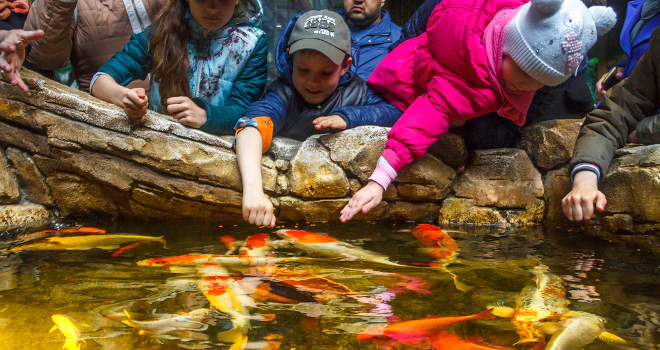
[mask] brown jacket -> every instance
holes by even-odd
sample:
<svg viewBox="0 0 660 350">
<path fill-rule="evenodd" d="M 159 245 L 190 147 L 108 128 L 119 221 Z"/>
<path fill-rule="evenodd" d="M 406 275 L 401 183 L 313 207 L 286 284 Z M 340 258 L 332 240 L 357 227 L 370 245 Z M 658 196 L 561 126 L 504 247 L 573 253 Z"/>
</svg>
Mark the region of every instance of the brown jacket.
<svg viewBox="0 0 660 350">
<path fill-rule="evenodd" d="M 65 67 L 70 60 L 80 90 L 88 91 L 90 80 L 100 67 L 105 63 L 117 52 L 122 50 L 132 34 L 140 32 L 148 26 L 162 7 L 166 4 L 168 0 L 81 0 L 70 2 L 58 0 L 37 0 L 33 3 L 24 26 L 25 30 L 43 29 L 46 33 L 43 39 L 33 42 L 31 51 L 27 59 L 36 69 L 53 70 Z M 129 87 L 147 87 L 149 82 L 134 82 Z"/>
<path fill-rule="evenodd" d="M 580 163 L 590 163 L 598 165 L 601 170 L 601 180 L 607 172 L 616 150 L 624 146 L 630 133 L 636 131 L 640 143 L 647 144 L 660 143 L 660 116 L 657 112 L 660 108 L 660 27 L 653 32 L 650 41 L 650 48 L 639 61 L 629 77 L 610 89 L 600 103 L 598 108 L 589 113 L 580 131 L 573 154 L 570 169 Z"/>
</svg>

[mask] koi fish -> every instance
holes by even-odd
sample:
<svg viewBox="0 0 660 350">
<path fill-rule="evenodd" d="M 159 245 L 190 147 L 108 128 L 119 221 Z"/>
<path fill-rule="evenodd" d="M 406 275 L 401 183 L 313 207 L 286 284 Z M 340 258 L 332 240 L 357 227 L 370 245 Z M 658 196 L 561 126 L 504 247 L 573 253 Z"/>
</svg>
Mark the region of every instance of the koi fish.
<svg viewBox="0 0 660 350">
<path fill-rule="evenodd" d="M 117 257 L 125 252 L 138 246 L 144 243 L 145 242 L 137 242 L 120 248 L 115 251 L 112 255 L 113 257 Z"/>
<path fill-rule="evenodd" d="M 260 284 L 256 287 L 256 292 L 252 296 L 255 300 L 259 301 L 272 300 L 280 303 L 291 304 L 297 304 L 305 302 L 316 302 L 315 298 L 308 292 L 299 290 L 294 286 L 278 281 L 267 281 Z"/>
<path fill-rule="evenodd" d="M 521 344 L 541 341 L 548 334 L 554 333 L 558 321 L 576 315 L 567 308 L 568 302 L 565 297 L 565 290 L 561 278 L 549 272 L 548 267 L 544 265 L 538 265 L 533 269 L 534 277 L 532 281 L 522 289 L 521 293 L 516 298 L 516 309 L 504 306 L 495 306 L 493 312 L 496 316 L 513 318 L 511 322 L 516 326 L 516 331 L 519 335 Z"/>
<path fill-rule="evenodd" d="M 438 350 L 515 350 L 512 348 L 496 346 L 485 343 L 478 337 L 472 337 L 466 340 L 463 339 L 458 336 L 443 330 L 429 338 L 433 349 Z M 540 350 L 543 344 L 544 343 L 538 343 L 541 345 L 529 350 Z"/>
<path fill-rule="evenodd" d="M 191 266 L 208 263 L 218 264 L 224 266 L 233 267 L 266 266 L 290 262 L 300 261 L 310 259 L 303 257 L 286 257 L 282 258 L 270 257 L 261 257 L 239 256 L 223 255 L 201 254 L 191 254 L 185 255 L 161 258 L 154 258 L 136 262 L 138 266 L 158 267 L 181 266 Z"/>
<path fill-rule="evenodd" d="M 605 331 L 604 320 L 598 316 L 586 313 L 580 313 L 579 315 L 566 319 L 560 323 L 558 331 L 554 333 L 545 349 L 548 350 L 580 350 L 592 342 L 597 338 L 608 342 L 619 343 L 625 343 L 625 341 L 617 336 Z"/>
<path fill-rule="evenodd" d="M 425 248 L 421 250 L 427 254 L 441 260 L 448 260 L 456 257 L 458 246 L 457 242 L 447 234 L 440 228 L 436 226 L 427 224 L 421 224 L 412 230 L 413 234 Z"/>
<path fill-rule="evenodd" d="M 258 257 L 266 257 L 272 248 L 269 244 L 270 240 L 268 234 L 257 234 L 248 237 L 244 243 L 239 249 L 239 253 L 241 256 Z"/>
<path fill-rule="evenodd" d="M 212 310 L 201 308 L 182 315 L 174 314 L 159 315 L 159 318 L 155 320 L 142 321 L 134 320 L 126 310 L 123 311 L 128 320 L 122 320 L 122 323 L 140 330 L 139 333 L 140 335 L 148 333 L 159 334 L 164 334 L 181 330 L 204 331 L 208 328 L 208 324 L 202 323 L 203 318 Z"/>
<path fill-rule="evenodd" d="M 59 329 L 66 338 L 63 349 L 72 350 L 80 350 L 81 344 L 79 343 L 81 334 L 78 328 L 75 324 L 76 322 L 68 316 L 61 314 L 52 315 L 52 319 L 56 324 L 50 329 L 49 333 Z"/>
<path fill-rule="evenodd" d="M 299 230 L 291 230 L 283 229 L 276 231 L 276 234 L 285 240 L 289 241 L 296 246 L 301 249 L 314 252 L 323 255 L 336 258 L 338 257 L 345 258 L 349 260 L 356 260 L 395 266 L 402 266 L 402 265 L 389 261 L 387 257 L 383 255 L 374 252 L 368 251 L 348 243 L 342 242 L 332 237 L 325 235 Z"/>
<path fill-rule="evenodd" d="M 106 235 L 67 236 L 64 237 L 60 236 L 49 237 L 42 241 L 11 248 L 15 251 L 34 250 L 89 250 L 97 248 L 107 250 L 115 250 L 125 243 L 138 241 L 143 242 L 161 242 L 164 247 L 166 243 L 162 236 L 158 237 L 124 234 L 118 234 Z"/>
<path fill-rule="evenodd" d="M 70 227 L 54 230 L 44 230 L 31 233 L 27 234 L 20 235 L 17 239 L 21 241 L 29 241 L 43 238 L 51 236 L 74 233 L 79 234 L 104 234 L 107 232 L 104 230 L 91 227 Z"/>
<path fill-rule="evenodd" d="M 473 315 L 463 316 L 428 317 L 422 319 L 402 322 L 371 328 L 364 331 L 357 336 L 357 340 L 379 340 L 384 337 L 389 338 L 406 343 L 414 343 L 422 341 L 441 331 L 446 329 L 452 326 L 469 320 L 482 319 L 494 319 L 492 314 L 493 309 L 489 309 Z"/>
<path fill-rule="evenodd" d="M 277 280 L 295 287 L 302 290 L 315 294 L 357 294 L 356 292 L 344 285 L 308 271 L 300 271 L 290 270 L 273 266 L 268 266 L 264 267 L 258 267 L 255 269 L 259 274 L 271 277 Z"/>
<path fill-rule="evenodd" d="M 249 317 L 249 313 L 247 309 L 247 305 L 254 306 L 254 302 L 224 267 L 216 264 L 207 264 L 196 266 L 195 271 L 201 278 L 198 283 L 200 289 L 209 301 L 213 307 L 230 316 L 232 323 L 236 327 L 240 327 L 247 330 L 250 326 Z"/>
</svg>

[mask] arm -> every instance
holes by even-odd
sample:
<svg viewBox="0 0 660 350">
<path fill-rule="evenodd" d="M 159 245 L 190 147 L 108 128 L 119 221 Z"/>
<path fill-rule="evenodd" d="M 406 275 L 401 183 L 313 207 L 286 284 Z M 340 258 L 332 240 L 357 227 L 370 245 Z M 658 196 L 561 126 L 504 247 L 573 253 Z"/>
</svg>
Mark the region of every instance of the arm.
<svg viewBox="0 0 660 350">
<path fill-rule="evenodd" d="M 629 137 L 628 141 L 633 143 L 650 144 L 660 144 L 660 114 L 657 114 L 650 117 L 645 118 L 639 122 L 634 132 L 637 138 L 636 140 Z"/>
<path fill-rule="evenodd" d="M 347 106 L 338 108 L 332 111 L 331 114 L 341 116 L 346 122 L 348 128 L 352 128 L 365 125 L 373 125 L 389 127 L 393 126 L 401 116 L 403 112 L 388 102 L 384 100 L 370 89 L 368 89 L 367 101 L 364 106 Z"/>
<path fill-rule="evenodd" d="M 74 0 L 70 1 L 66 0 L 37 0 L 33 2 L 24 25 L 24 30 L 42 30 L 46 33 L 42 40 L 32 44 L 30 53 L 27 58 L 28 62 L 38 69 L 51 70 L 55 70 L 64 67 L 68 64 L 72 50 L 72 35 L 74 28 L 74 15 L 77 2 Z"/>
<path fill-rule="evenodd" d="M 44 34 L 42 30 L 34 31 L 26 31 L 17 29 L 9 31 L 0 31 L 0 68 L 6 73 L 11 85 L 20 87 L 24 92 L 28 92 L 28 86 L 21 80 L 20 72 L 25 56 L 25 48 L 29 42 L 40 39 Z"/>
<path fill-rule="evenodd" d="M 130 89 L 116 83 L 113 78 L 107 75 L 102 75 L 97 78 L 92 86 L 92 95 L 107 102 L 109 102 L 119 106 L 124 109 L 130 118 L 140 118 L 146 114 L 148 106 L 148 99 L 143 88 Z"/>
<path fill-rule="evenodd" d="M 250 126 L 238 131 L 236 138 L 236 153 L 237 161 L 241 176 L 243 187 L 243 200 L 242 204 L 243 212 L 243 219 L 254 225 L 274 227 L 276 221 L 273 205 L 263 192 L 263 188 L 261 172 L 262 142 L 262 137 L 258 129 Z"/>
<path fill-rule="evenodd" d="M 251 103 L 258 100 L 261 96 L 265 88 L 267 74 L 266 70 L 267 60 L 267 41 L 265 35 L 260 37 L 256 45 L 245 66 L 235 81 L 231 91 L 229 97 L 223 106 L 214 106 L 199 98 L 192 98 L 197 104 L 204 107 L 207 113 L 207 121 L 201 126 L 201 130 L 211 133 L 220 134 L 232 134 L 234 130 L 234 126 L 240 117 L 244 114 Z"/>
</svg>

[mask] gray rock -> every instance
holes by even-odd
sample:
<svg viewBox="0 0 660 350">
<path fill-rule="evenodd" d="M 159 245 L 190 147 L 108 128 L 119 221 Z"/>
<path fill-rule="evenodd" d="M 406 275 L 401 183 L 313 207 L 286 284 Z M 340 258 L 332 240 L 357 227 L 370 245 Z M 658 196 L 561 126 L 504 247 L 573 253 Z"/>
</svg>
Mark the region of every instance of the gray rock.
<svg viewBox="0 0 660 350">
<path fill-rule="evenodd" d="M 10 168 L 4 153 L 0 149 L 0 204 L 13 204 L 18 203 L 20 198 L 19 185 L 13 170 Z"/>
</svg>

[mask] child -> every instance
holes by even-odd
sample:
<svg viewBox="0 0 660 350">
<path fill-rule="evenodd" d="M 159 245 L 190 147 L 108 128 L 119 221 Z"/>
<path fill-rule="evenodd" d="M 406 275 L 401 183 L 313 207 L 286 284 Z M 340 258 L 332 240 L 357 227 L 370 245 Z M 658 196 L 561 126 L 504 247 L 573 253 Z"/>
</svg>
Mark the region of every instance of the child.
<svg viewBox="0 0 660 350">
<path fill-rule="evenodd" d="M 603 211 L 607 202 L 605 195 L 598 190 L 598 181 L 602 179 L 607 172 L 616 150 L 627 143 L 656 144 L 660 143 L 660 86 L 658 78 L 660 74 L 660 29 L 655 29 L 650 38 L 650 47 L 638 62 L 628 78 L 608 90 L 597 109 L 589 113 L 580 131 L 570 165 L 573 184 L 571 192 L 562 200 L 563 210 L 569 220 L 573 221 L 590 220 L 594 212 L 594 203 L 599 211 Z"/>
<path fill-rule="evenodd" d="M 250 103 L 261 96 L 266 82 L 267 46 L 265 33 L 259 28 L 262 12 L 259 0 L 171 0 L 158 15 L 151 27 L 139 34 L 134 34 L 128 44 L 99 70 L 92 80 L 90 90 L 94 96 L 122 107 L 130 118 L 139 118 L 146 114 L 147 108 L 162 113 L 167 112 L 182 124 L 213 133 L 224 134 L 233 133 L 233 127 Z M 142 88 L 129 89 L 122 86 L 135 79 L 143 79 L 151 72 L 149 99 Z"/>
<path fill-rule="evenodd" d="M 273 136 L 278 135 L 300 140 L 304 140 L 311 135 L 364 125 L 392 126 L 402 112 L 373 93 L 356 74 L 356 67 L 351 57 L 352 49 L 358 50 L 356 45 L 351 45 L 351 36 L 347 25 L 337 13 L 325 10 L 298 14 L 291 19 L 278 42 L 276 65 L 282 76 L 270 85 L 263 99 L 251 105 L 236 127 L 236 153 L 243 184 L 243 218 L 254 225 L 274 227 L 276 218 L 273 213 L 273 206 L 263 192 L 261 174 L 261 154 L 268 150 Z"/>
<path fill-rule="evenodd" d="M 402 43 L 384 59 L 368 81 L 374 89 L 384 94 L 385 98 L 405 112 L 388 135 L 388 141 L 368 184 L 357 192 L 341 212 L 340 221 L 347 222 L 359 211 L 366 212 L 380 203 L 384 191 L 406 164 L 423 156 L 430 145 L 453 124 L 495 111 L 501 116 L 521 125 L 536 89 L 546 85 L 553 86 L 561 83 L 575 72 L 586 51 L 594 44 L 598 35 L 604 35 L 615 23 L 617 17 L 611 9 L 600 6 L 586 8 L 580 0 L 534 0 L 526 4 L 521 0 L 444 0 L 434 8 L 429 20 L 426 33 Z"/>
</svg>

